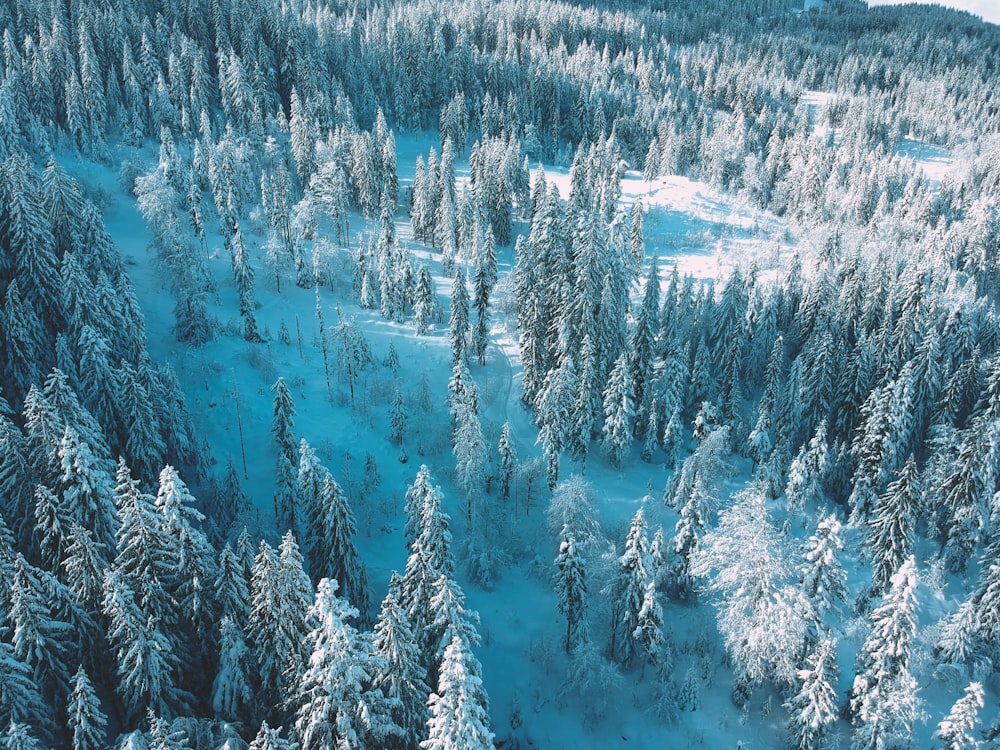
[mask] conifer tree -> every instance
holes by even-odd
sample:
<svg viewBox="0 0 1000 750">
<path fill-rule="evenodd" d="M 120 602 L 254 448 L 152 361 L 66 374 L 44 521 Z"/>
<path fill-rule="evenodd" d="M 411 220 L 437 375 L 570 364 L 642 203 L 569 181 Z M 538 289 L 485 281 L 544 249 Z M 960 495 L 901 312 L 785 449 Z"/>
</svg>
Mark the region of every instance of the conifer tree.
<svg viewBox="0 0 1000 750">
<path fill-rule="evenodd" d="M 559 553 L 555 561 L 558 570 L 556 582 L 557 593 L 559 597 L 559 611 L 567 618 L 567 627 L 564 644 L 567 654 L 571 654 L 588 640 L 586 620 L 587 592 L 586 577 L 583 563 L 574 540 L 570 534 L 568 525 L 563 525 Z"/>
<path fill-rule="evenodd" d="M 344 593 L 344 598 L 362 612 L 362 621 L 366 621 L 369 604 L 367 573 L 364 565 L 360 560 L 353 539 L 355 532 L 355 521 L 346 497 L 338 484 L 330 474 L 325 473 L 320 491 L 321 515 L 318 519 L 320 532 L 314 563 L 317 576 L 337 581 Z"/>
<path fill-rule="evenodd" d="M 275 514 L 281 528 L 298 533 L 298 512 L 295 491 L 295 472 L 298 465 L 297 452 L 297 444 L 294 438 L 294 428 L 293 419 L 296 413 L 291 394 L 283 378 L 279 377 L 272 388 L 274 392 L 272 433 L 274 436 L 278 452 L 277 459 L 277 490 L 275 496 Z"/>
<path fill-rule="evenodd" d="M 0 721 L 4 727 L 14 724 L 28 724 L 38 732 L 45 732 L 47 728 L 53 726 L 55 721 L 50 705 L 44 700 L 33 677 L 31 668 L 16 654 L 13 647 L 4 634 L 0 641 Z"/>
<path fill-rule="evenodd" d="M 488 699 L 482 684 L 480 664 L 465 641 L 455 636 L 445 649 L 437 688 L 428 701 L 431 715 L 428 721 L 428 738 L 419 744 L 422 750 L 445 750 L 460 747 L 470 750 L 486 750 L 493 747 L 494 736 L 489 726 Z"/>
<path fill-rule="evenodd" d="M 912 529 L 920 504 L 921 489 L 915 460 L 912 455 L 907 460 L 898 476 L 876 500 L 869 526 L 869 532 L 866 546 L 872 562 L 872 593 L 879 596 L 888 589 L 891 578 L 913 551 Z"/>
<path fill-rule="evenodd" d="M 67 711 L 67 727 L 72 735 L 71 750 L 100 750 L 106 746 L 105 736 L 107 724 L 107 718 L 101 710 L 100 702 L 93 686 L 85 670 L 80 666 L 72 681 L 72 690 Z"/>
<path fill-rule="evenodd" d="M 254 667 L 250 650 L 246 642 L 246 637 L 241 626 L 235 622 L 227 615 L 223 617 L 220 623 L 218 666 L 211 692 L 212 708 L 216 715 L 224 721 L 240 723 L 251 715 L 253 693 L 251 677 Z"/>
<path fill-rule="evenodd" d="M 420 653 L 415 635 L 401 601 L 402 579 L 393 571 L 387 595 L 383 601 L 374 631 L 373 648 L 375 668 L 372 677 L 372 690 L 380 690 L 390 710 L 393 721 L 400 733 L 387 738 L 386 746 L 395 750 L 414 750 L 418 747 L 427 719 L 426 703 L 430 690 L 426 683 L 426 670 L 420 662 Z"/>
<path fill-rule="evenodd" d="M 628 359 L 624 353 L 618 360 L 610 374 L 607 387 L 604 394 L 604 412 L 605 420 L 603 430 L 602 446 L 614 466 L 619 467 L 632 442 L 632 423 L 634 416 L 634 405 L 632 389 L 628 377 Z"/>
<path fill-rule="evenodd" d="M 626 540 L 624 551 L 618 561 L 618 566 L 612 586 L 612 617 L 610 651 L 614 658 L 627 666 L 632 662 L 641 647 L 638 641 L 639 616 L 642 609 L 647 587 L 652 580 L 648 567 L 648 548 L 647 527 L 641 506 L 633 517 Z"/>
<path fill-rule="evenodd" d="M 938 741 L 936 747 L 942 750 L 976 750 L 980 745 L 973 732 L 978 723 L 978 713 L 984 704 L 984 693 L 982 685 L 977 682 L 972 682 L 965 688 L 964 695 L 956 701 L 949 713 L 939 724 L 933 738 Z"/>
<path fill-rule="evenodd" d="M 498 442 L 497 451 L 500 460 L 498 478 L 500 495 L 505 499 L 509 498 L 517 459 L 510 433 L 510 426 L 509 421 L 504 423 Z"/>
<path fill-rule="evenodd" d="M 850 695 L 850 708 L 855 726 L 853 747 L 857 750 L 874 750 L 910 736 L 919 708 L 919 700 L 916 696 L 918 686 L 909 669 L 912 644 L 916 634 L 916 563 L 911 554 L 891 578 L 890 587 L 879 606 L 870 613 L 871 631 L 858 655 L 856 673 Z"/>
<path fill-rule="evenodd" d="M 333 747 L 364 747 L 373 742 L 382 742 L 395 729 L 380 694 L 370 689 L 374 660 L 368 646 L 349 622 L 358 612 L 335 594 L 336 584 L 325 577 L 318 584 L 315 600 L 306 619 L 312 626 L 305 639 L 305 649 L 310 655 L 298 685 L 294 701 L 296 705 L 295 733 L 303 750 L 322 750 Z"/>
<path fill-rule="evenodd" d="M 818 750 L 826 746 L 826 737 L 832 725 L 836 722 L 839 712 L 836 686 L 838 674 L 836 658 L 836 642 L 831 636 L 825 636 L 819 640 L 814 651 L 807 657 L 803 668 L 798 671 L 797 677 L 799 684 L 798 692 L 784 705 L 790 713 L 788 729 L 796 750 Z"/>
</svg>

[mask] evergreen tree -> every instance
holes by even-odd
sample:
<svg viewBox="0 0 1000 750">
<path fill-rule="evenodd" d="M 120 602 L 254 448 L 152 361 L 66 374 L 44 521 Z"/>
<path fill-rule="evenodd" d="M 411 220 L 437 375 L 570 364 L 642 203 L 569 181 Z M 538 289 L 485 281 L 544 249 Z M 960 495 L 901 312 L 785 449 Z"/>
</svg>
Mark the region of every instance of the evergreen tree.
<svg viewBox="0 0 1000 750">
<path fill-rule="evenodd" d="M 657 597 L 655 580 L 651 578 L 647 584 L 644 594 L 643 601 L 636 620 L 636 626 L 633 636 L 636 642 L 636 649 L 643 660 L 643 671 L 647 664 L 655 666 L 660 664 L 664 642 L 663 625 L 663 611 Z"/>
<path fill-rule="evenodd" d="M 912 528 L 920 505 L 921 489 L 915 460 L 911 454 L 898 476 L 876 500 L 871 521 L 866 547 L 872 562 L 872 593 L 878 596 L 887 590 L 892 576 L 913 552 Z"/>
<path fill-rule="evenodd" d="M 822 496 L 822 487 L 828 468 L 828 452 L 826 440 L 826 422 L 821 421 L 814 435 L 808 444 L 804 444 L 790 466 L 788 472 L 788 481 L 785 490 L 789 508 L 795 510 L 801 510 L 819 501 Z"/>
<path fill-rule="evenodd" d="M 500 461 L 498 476 L 500 495 L 505 499 L 509 498 L 517 460 L 515 450 L 510 433 L 510 426 L 509 421 L 504 423 L 498 442 L 497 449 Z"/>
<path fill-rule="evenodd" d="M 473 343 L 477 358 L 481 366 L 485 365 L 489 328 L 488 324 L 490 297 L 498 279 L 497 261 L 495 249 L 495 243 L 492 231 L 487 228 L 483 242 L 476 256 L 475 270 L 473 282 L 475 293 L 473 305 L 477 315 L 477 321 L 473 336 Z"/>
<path fill-rule="evenodd" d="M 250 716 L 253 698 L 252 680 L 253 668 L 252 656 L 242 628 L 227 615 L 221 619 L 220 628 L 218 666 L 211 692 L 212 709 L 219 718 L 225 721 L 239 723 Z"/>
<path fill-rule="evenodd" d="M 451 300 L 450 321 L 449 325 L 453 367 L 465 362 L 470 324 L 469 297 L 465 275 L 457 271 L 453 280 Z"/>
<path fill-rule="evenodd" d="M 801 586 L 811 609 L 811 617 L 815 625 L 817 637 L 822 630 L 821 626 L 827 614 L 837 610 L 846 600 L 848 592 L 846 585 L 847 574 L 838 558 L 838 553 L 843 552 L 844 544 L 841 537 L 842 525 L 834 513 L 819 521 L 815 534 L 811 536 L 804 546 L 803 560 L 800 571 Z"/>
<path fill-rule="evenodd" d="M 109 624 L 107 635 L 116 659 L 119 678 L 118 693 L 130 717 L 137 718 L 143 711 L 153 710 L 162 715 L 174 715 L 186 701 L 184 694 L 176 685 L 176 676 L 180 665 L 170 640 L 164 632 L 158 619 L 152 615 L 144 616 L 134 600 L 135 595 L 126 579 L 113 569 L 105 577 L 102 610 Z"/>
<path fill-rule="evenodd" d="M 67 710 L 67 727 L 72 734 L 71 750 L 99 750 L 107 745 L 105 739 L 107 719 L 101 709 L 100 702 L 93 686 L 86 672 L 81 665 L 72 681 L 72 689 Z"/>
<path fill-rule="evenodd" d="M 17 655 L 11 643 L 7 641 L 4 633 L 4 638 L 0 638 L 0 721 L 4 727 L 14 724 L 29 724 L 35 731 L 48 736 L 48 729 L 56 723 L 50 706 L 43 698 L 33 677 L 31 668 Z"/>
<path fill-rule="evenodd" d="M 420 743 L 421 750 L 445 750 L 460 747 L 470 750 L 486 750 L 493 747 L 494 736 L 489 726 L 488 699 L 482 684 L 480 664 L 463 639 L 455 636 L 445 649 L 437 690 L 430 697 L 428 704 L 431 715 L 427 723 L 429 733 L 428 738 Z"/>
<path fill-rule="evenodd" d="M 796 750 L 818 750 L 826 746 L 826 738 L 832 725 L 836 722 L 839 712 L 836 686 L 838 675 L 835 640 L 828 635 L 819 640 L 814 651 L 806 658 L 804 667 L 798 671 L 797 677 L 800 684 L 798 691 L 785 705 L 790 714 L 788 729 Z"/>
<path fill-rule="evenodd" d="M 295 700 L 296 706 L 295 732 L 302 750 L 322 750 L 333 747 L 365 747 L 371 742 L 381 742 L 395 729 L 380 694 L 369 689 L 374 665 L 370 649 L 349 621 L 358 613 L 335 594 L 336 584 L 325 578 L 319 582 L 314 604 L 310 608 L 307 621 L 313 624 L 305 640 L 306 651 L 310 653 L 304 673 L 299 681 Z"/>
<path fill-rule="evenodd" d="M 980 745 L 973 732 L 978 723 L 978 713 L 984 704 L 984 693 L 981 683 L 973 682 L 965 689 L 964 694 L 953 706 L 950 712 L 939 724 L 933 738 L 938 741 L 937 747 L 943 750 L 976 750 Z"/>
<path fill-rule="evenodd" d="M 571 654 L 588 640 L 586 617 L 587 595 L 586 576 L 582 560 L 574 540 L 570 535 L 568 525 L 563 525 L 559 553 L 555 561 L 557 569 L 557 593 L 559 597 L 559 611 L 567 618 L 567 627 L 564 645 L 567 654 Z"/>
<path fill-rule="evenodd" d="M 614 466 L 619 467 L 632 442 L 632 423 L 634 415 L 634 406 L 633 395 L 628 377 L 628 359 L 624 353 L 617 361 L 609 377 L 608 384 L 604 394 L 604 421 L 602 445 Z"/>
<path fill-rule="evenodd" d="M 297 746 L 294 742 L 281 738 L 281 728 L 271 728 L 266 721 L 264 721 L 254 739 L 250 744 L 248 750 L 294 750 Z"/>
<path fill-rule="evenodd" d="M 633 518 L 626 538 L 624 551 L 618 561 L 618 566 L 612 586 L 612 616 L 610 652 L 619 662 L 629 665 L 642 647 L 638 641 L 641 634 L 639 630 L 639 616 L 642 609 L 647 587 L 652 580 L 648 567 L 648 547 L 647 528 L 642 507 L 640 507 Z"/>
<path fill-rule="evenodd" d="M 353 539 L 355 532 L 355 521 L 346 497 L 338 484 L 330 474 L 326 472 L 320 491 L 320 504 L 322 512 L 318 520 L 320 532 L 314 563 L 317 576 L 337 581 L 343 588 L 345 598 L 363 613 L 362 621 L 366 620 L 369 601 L 367 574 L 364 565 L 360 560 Z"/>
<path fill-rule="evenodd" d="M 3 738 L 5 742 L 4 750 L 43 750 L 43 746 L 35 738 L 27 725 L 11 722 Z"/>
<path fill-rule="evenodd" d="M 298 465 L 297 454 L 297 444 L 294 438 L 294 428 L 293 419 L 296 413 L 291 394 L 283 378 L 279 377 L 272 389 L 274 393 L 272 430 L 278 451 L 277 462 L 277 490 L 275 496 L 275 513 L 280 527 L 298 534 L 298 516 L 295 492 L 295 470 Z"/>
<path fill-rule="evenodd" d="M 10 600 L 7 618 L 13 629 L 14 655 L 32 669 L 32 679 L 49 702 L 55 699 L 64 700 L 69 691 L 70 674 L 67 661 L 70 657 L 72 643 L 75 635 L 70 624 L 54 617 L 49 602 L 44 599 L 36 574 L 24 558 L 18 553 L 13 566 L 13 578 L 10 582 Z"/>
<path fill-rule="evenodd" d="M 307 658 L 303 644 L 307 631 L 306 616 L 313 590 L 302 567 L 301 556 L 290 531 L 282 539 L 280 556 L 263 540 L 255 559 L 250 582 L 251 610 L 249 633 L 252 637 L 254 652 L 259 668 L 260 690 L 256 700 L 261 709 L 270 718 L 281 715 L 278 707 L 290 698 L 302 672 Z"/>
<path fill-rule="evenodd" d="M 394 571 L 389 582 L 389 591 L 382 603 L 374 631 L 373 648 L 375 669 L 372 678 L 372 690 L 380 690 L 390 708 L 392 719 L 399 731 L 386 739 L 386 747 L 399 750 L 415 750 L 419 745 L 427 718 L 426 703 L 430 690 L 426 683 L 426 671 L 420 662 L 420 653 L 410 622 L 401 602 L 402 581 Z"/>
<path fill-rule="evenodd" d="M 919 701 L 916 697 L 917 684 L 910 672 L 909 666 L 913 640 L 916 634 L 916 565 L 912 554 L 891 578 L 890 587 L 879 606 L 870 613 L 871 631 L 858 655 L 856 673 L 850 695 L 850 708 L 855 727 L 853 747 L 857 750 L 874 750 L 909 737 L 918 711 Z"/>
</svg>

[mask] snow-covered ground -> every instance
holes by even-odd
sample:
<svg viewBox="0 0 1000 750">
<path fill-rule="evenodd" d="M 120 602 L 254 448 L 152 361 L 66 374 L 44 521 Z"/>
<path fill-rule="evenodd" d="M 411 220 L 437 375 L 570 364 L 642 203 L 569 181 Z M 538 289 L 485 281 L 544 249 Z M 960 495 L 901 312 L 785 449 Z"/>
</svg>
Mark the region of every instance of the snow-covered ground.
<svg viewBox="0 0 1000 750">
<path fill-rule="evenodd" d="M 217 338 L 195 350 L 177 343 L 171 332 L 172 300 L 155 267 L 148 234 L 132 198 L 120 192 L 113 170 L 79 161 L 69 167 L 89 190 L 101 189 L 107 226 L 126 260 L 145 314 L 151 355 L 174 364 L 185 390 L 188 406 L 220 466 L 234 461 L 255 507 L 254 530 L 276 539 L 273 506 L 275 452 L 271 435 L 272 384 L 282 376 L 291 388 L 297 411 L 294 425 L 350 494 L 358 524 L 358 548 L 367 564 L 376 602 L 383 597 L 391 570 L 402 570 L 406 557 L 402 531 L 404 493 L 423 462 L 444 491 L 458 549 L 466 536 L 463 499 L 452 481 L 452 458 L 446 401 L 450 354 L 446 323 L 418 337 L 411 323 L 395 324 L 355 305 L 351 291 L 351 252 L 365 221 L 352 215 L 352 241 L 345 248 L 318 242 L 333 282 L 318 293 L 326 330 L 336 327 L 339 315 L 356 318 L 378 361 L 365 375 L 354 405 L 338 372 L 335 349 L 330 349 L 331 387 L 327 389 L 315 290 L 298 288 L 289 277 L 277 289 L 265 266 L 261 227 L 244 227 L 257 274 L 257 322 L 266 342 L 254 345 L 244 341 L 229 258 L 216 227 L 210 226 L 206 250 L 217 289 L 210 311 L 222 324 Z M 551 582 L 557 545 L 544 528 L 547 499 L 543 472 L 529 492 L 523 482 L 516 487 L 512 501 L 496 510 L 494 537 L 503 540 L 509 562 L 491 591 L 461 579 L 470 605 L 480 613 L 483 642 L 479 650 L 497 738 L 516 738 L 522 748 L 635 748 L 740 747 L 751 750 L 782 746 L 785 717 L 778 695 L 759 689 L 745 713 L 730 701 L 731 678 L 711 607 L 668 603 L 665 608 L 666 629 L 677 653 L 670 678 L 677 687 L 692 673 L 702 696 L 699 710 L 665 720 L 655 711 L 657 680 L 654 670 L 619 672 L 619 683 L 595 688 L 584 697 L 567 688 L 567 663 L 559 644 L 566 623 L 559 615 Z M 718 281 L 737 265 L 755 263 L 763 273 L 776 271 L 792 246 L 791 230 L 784 222 L 704 184 L 678 176 L 647 181 L 630 171 L 623 180 L 622 208 L 643 201 L 647 255 L 657 255 L 663 276 L 675 265 L 681 273 Z M 473 365 L 487 443 L 493 455 L 502 423 L 510 421 L 519 459 L 539 455 L 533 419 L 520 403 L 520 366 L 513 322 L 496 315 L 486 367 Z M 620 542 L 629 519 L 647 494 L 651 532 L 661 523 L 670 535 L 676 517 L 659 502 L 670 473 L 659 463 L 642 463 L 636 450 L 617 470 L 595 449 L 586 468 L 586 479 L 596 487 L 605 534 Z M 402 207 L 397 215 L 400 239 L 415 258 L 431 264 L 440 301 L 447 312 L 450 288 L 435 255 L 414 241 Z M 396 140 L 403 193 L 411 182 L 416 155 L 428 151 L 434 139 L 409 137 Z M 403 451 L 390 441 L 387 430 L 389 407 L 396 387 L 403 393 L 409 417 Z M 381 483 L 365 493 L 363 469 L 368 453 L 376 458 Z M 609 613 L 592 611 L 593 639 L 603 647 Z M 854 651 L 841 646 L 842 690 L 847 690 Z M 568 193 L 568 169 L 545 167 L 547 178 Z M 513 249 L 498 248 L 501 278 L 513 268 Z M 382 363 L 392 345 L 401 365 L 396 374 Z M 727 488 L 738 490 L 750 467 L 741 467 Z M 428 411 L 420 408 L 423 377 L 431 395 Z M 563 478 L 581 469 L 566 460 L 561 471 Z M 917 746 L 928 746 L 930 729 L 923 728 Z M 459 180 L 468 175 L 467 165 L 458 164 Z M 502 503 L 494 494 L 486 502 Z"/>
</svg>

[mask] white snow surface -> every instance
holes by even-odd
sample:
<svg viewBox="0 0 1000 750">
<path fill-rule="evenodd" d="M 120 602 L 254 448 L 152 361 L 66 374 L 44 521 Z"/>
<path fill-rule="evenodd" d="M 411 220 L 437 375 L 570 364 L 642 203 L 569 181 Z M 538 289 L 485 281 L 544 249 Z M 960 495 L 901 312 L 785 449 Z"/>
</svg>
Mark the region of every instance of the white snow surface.
<svg viewBox="0 0 1000 750">
<path fill-rule="evenodd" d="M 275 541 L 282 530 L 275 527 L 273 506 L 275 451 L 271 433 L 272 383 L 284 376 L 296 405 L 295 431 L 307 439 L 350 496 L 358 525 L 357 547 L 367 565 L 374 603 L 384 596 L 391 570 L 402 571 L 407 555 L 402 534 L 404 493 L 423 462 L 444 491 L 458 555 L 466 534 L 463 497 L 455 484 L 446 403 L 450 353 L 446 323 L 418 337 L 411 322 L 391 323 L 355 304 L 351 292 L 351 252 L 366 224 L 360 216 L 351 216 L 352 242 L 345 248 L 318 242 L 335 282 L 319 291 L 327 329 L 337 325 L 336 305 L 359 322 L 379 363 L 393 343 L 402 363 L 397 377 L 381 365 L 366 373 L 356 407 L 351 406 L 346 383 L 337 382 L 335 350 L 331 352 L 332 388 L 327 392 L 313 289 L 298 288 L 288 273 L 278 293 L 264 265 L 262 223 L 245 222 L 243 229 L 256 271 L 257 322 L 267 342 L 253 345 L 243 340 L 236 290 L 217 225 L 208 226 L 207 254 L 218 291 L 209 308 L 222 324 L 217 338 L 197 349 L 177 343 L 171 332 L 173 300 L 155 265 L 149 237 L 132 197 L 123 193 L 112 169 L 66 157 L 65 164 L 103 206 L 108 229 L 126 260 L 145 315 L 150 355 L 175 366 L 200 433 L 211 448 L 220 475 L 228 459 L 236 463 L 254 507 L 251 529 Z M 513 737 L 526 749 L 741 747 L 750 750 L 784 746 L 785 713 L 779 696 L 768 689 L 758 689 L 745 713 L 729 700 L 732 681 L 710 606 L 665 602 L 665 629 L 678 652 L 671 678 L 679 686 L 691 666 L 699 672 L 702 706 L 666 722 L 654 711 L 655 669 L 621 671 L 618 688 L 596 690 L 608 702 L 602 715 L 565 688 L 567 666 L 560 639 L 565 627 L 551 583 L 558 545 L 545 528 L 547 497 L 543 471 L 527 497 L 523 483 L 516 486 L 513 500 L 499 511 L 492 537 L 503 544 L 510 561 L 492 590 L 483 590 L 458 573 L 471 608 L 479 611 L 483 644 L 474 651 L 481 660 L 497 740 Z M 703 279 L 722 280 L 736 264 L 756 264 L 762 275 L 777 272 L 793 245 L 791 230 L 783 221 L 703 184 L 677 175 L 647 182 L 630 170 L 623 180 L 622 209 L 641 199 L 644 208 L 647 255 L 657 254 L 664 283 L 671 267 Z M 480 394 L 481 419 L 492 462 L 502 423 L 509 420 L 519 459 L 540 455 L 532 416 L 520 403 L 520 366 L 514 321 L 505 318 L 498 300 L 487 364 L 470 366 Z M 637 446 L 617 470 L 594 447 L 584 474 L 597 490 L 604 534 L 621 544 L 629 520 L 646 494 L 650 536 L 661 523 L 669 540 L 677 517 L 659 501 L 669 476 L 660 456 L 650 464 L 640 461 Z M 450 289 L 435 253 L 413 241 L 403 206 L 397 213 L 398 234 L 417 262 L 429 263 L 446 316 Z M 388 437 L 388 416 L 394 386 L 398 385 L 407 401 L 406 464 Z M 409 187 L 417 154 L 426 155 L 435 140 L 428 136 L 396 138 L 402 193 Z M 854 655 L 863 638 L 863 627 L 840 642 L 841 694 L 849 687 Z M 374 496 L 360 502 L 365 453 L 375 455 L 382 481 Z M 610 612 L 597 611 L 595 603 L 589 611 L 593 640 L 603 650 Z M 434 409 L 422 415 L 413 404 L 418 382 L 425 373 L 430 384 Z M 568 193 L 568 170 L 545 166 L 546 177 Z M 497 248 L 501 279 L 513 268 L 513 247 Z M 739 466 L 726 491 L 735 492 L 749 475 L 749 466 Z M 914 747 L 927 747 L 933 727 L 924 725 Z M 945 714 L 954 693 L 945 691 L 949 701 L 929 711 L 934 718 Z M 561 478 L 581 470 L 564 457 Z M 282 321 L 291 333 L 290 345 L 277 339 Z M 237 416 L 237 400 L 246 460 L 245 474 Z M 459 181 L 468 176 L 467 165 L 458 164 Z M 142 155 L 155 165 L 152 148 Z M 494 493 L 485 502 L 503 503 Z"/>
</svg>

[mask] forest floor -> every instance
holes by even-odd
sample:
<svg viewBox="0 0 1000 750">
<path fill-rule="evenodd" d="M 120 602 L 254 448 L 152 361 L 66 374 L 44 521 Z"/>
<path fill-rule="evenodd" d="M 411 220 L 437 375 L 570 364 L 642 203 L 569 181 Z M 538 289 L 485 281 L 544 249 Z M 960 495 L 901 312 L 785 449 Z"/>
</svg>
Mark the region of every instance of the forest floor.
<svg viewBox="0 0 1000 750">
<path fill-rule="evenodd" d="M 383 597 L 392 570 L 402 571 L 407 554 L 402 533 L 404 494 L 422 463 L 444 490 L 458 556 L 468 535 L 463 495 L 454 482 L 447 401 L 450 358 L 447 323 L 434 326 L 426 336 L 416 336 L 412 322 L 392 323 L 357 305 L 352 292 L 353 251 L 367 227 L 361 216 L 351 216 L 351 241 L 345 248 L 324 240 L 315 243 L 333 280 L 317 294 L 327 330 L 336 327 L 339 314 L 355 318 L 375 354 L 376 365 L 364 374 L 353 404 L 331 345 L 329 389 L 320 340 L 316 292 L 283 277 L 279 291 L 264 262 L 263 220 L 243 228 L 256 271 L 257 321 L 265 343 L 245 342 L 229 260 L 216 226 L 210 226 L 205 250 L 216 289 L 210 309 L 220 323 L 218 336 L 198 349 L 178 344 L 171 331 L 173 301 L 156 266 L 148 232 L 131 196 L 123 192 L 113 169 L 67 159 L 66 164 L 104 208 L 107 226 L 127 263 L 144 312 L 151 356 L 174 365 L 186 393 L 187 406 L 221 471 L 229 460 L 237 466 L 254 509 L 251 530 L 277 540 L 273 506 L 275 451 L 271 434 L 273 383 L 282 376 L 291 388 L 297 411 L 295 428 L 349 493 L 358 525 L 357 546 L 367 566 L 375 602 Z M 551 582 L 557 545 L 545 526 L 548 497 L 543 469 L 530 486 L 519 480 L 510 501 L 485 513 L 492 525 L 487 535 L 506 557 L 499 577 L 488 591 L 459 576 L 471 607 L 480 613 L 483 644 L 478 648 L 495 732 L 509 747 L 566 748 L 679 748 L 699 746 L 751 750 L 784 746 L 785 712 L 776 693 L 760 688 L 744 712 L 730 702 L 732 677 L 709 605 L 665 603 L 665 629 L 676 653 L 669 683 L 675 691 L 692 674 L 700 692 L 700 709 L 664 719 L 656 710 L 658 677 L 653 669 L 616 672 L 619 680 L 579 690 L 572 689 L 560 641 L 564 627 Z M 672 268 L 700 279 L 724 280 L 733 268 L 755 266 L 762 277 L 778 273 L 797 240 L 797 229 L 703 183 L 677 176 L 648 181 L 630 171 L 623 178 L 621 203 L 626 215 L 633 200 L 643 201 L 647 256 L 657 255 L 664 285 Z M 499 275 L 487 365 L 470 365 L 480 393 L 481 420 L 492 463 L 501 426 L 509 421 L 521 464 L 540 455 L 533 418 L 520 401 L 521 372 L 509 276 L 514 262 L 512 246 L 498 249 Z M 669 540 L 677 516 L 659 501 L 670 475 L 660 454 L 650 464 L 640 461 L 638 447 L 615 469 L 594 445 L 584 476 L 596 489 L 604 534 L 620 544 L 628 522 L 645 496 L 650 534 L 661 524 Z M 451 285 L 434 253 L 414 240 L 403 208 L 397 213 L 398 237 L 417 262 L 430 265 L 446 320 Z M 427 154 L 436 137 L 404 137 L 397 140 L 400 183 L 405 196 L 418 154 Z M 388 437 L 389 409 L 396 387 L 404 394 L 409 420 L 402 452 Z M 599 647 L 605 643 L 609 613 L 598 610 L 606 596 L 596 596 L 590 614 L 592 637 Z M 849 687 L 850 667 L 863 634 L 842 634 L 854 647 L 841 647 L 842 693 Z M 568 169 L 545 166 L 546 177 L 568 194 Z M 365 488 L 364 464 L 368 453 L 376 459 L 380 482 Z M 738 465 L 726 486 L 731 493 L 749 477 L 750 465 Z M 382 364 L 392 344 L 401 365 L 396 373 Z M 432 399 L 421 409 L 420 382 L 425 376 Z M 931 727 L 924 726 L 913 746 L 928 747 Z M 582 469 L 566 458 L 560 475 L 564 478 Z M 460 184 L 468 176 L 467 164 L 457 164 Z M 949 707 L 934 706 L 928 713 L 940 717 Z M 486 503 L 503 504 L 495 493 L 486 495 Z M 939 161 L 946 155 L 921 153 Z M 144 160 L 157 163 L 151 150 Z"/>
</svg>

